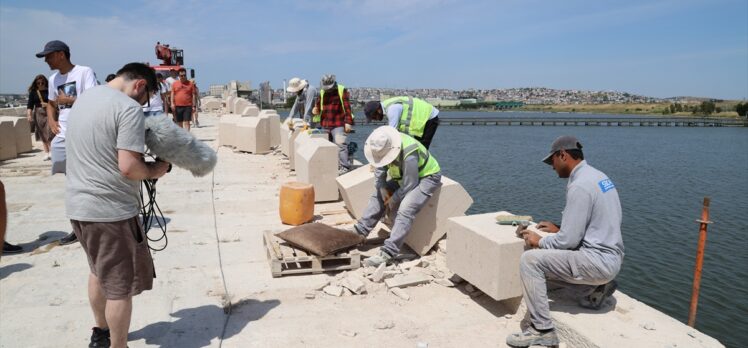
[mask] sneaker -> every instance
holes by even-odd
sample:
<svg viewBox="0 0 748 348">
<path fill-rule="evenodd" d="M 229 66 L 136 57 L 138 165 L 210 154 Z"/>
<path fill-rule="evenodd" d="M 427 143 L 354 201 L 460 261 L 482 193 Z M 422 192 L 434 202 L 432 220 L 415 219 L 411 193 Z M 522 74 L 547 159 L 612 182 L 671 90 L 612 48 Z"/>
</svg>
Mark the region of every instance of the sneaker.
<svg viewBox="0 0 748 348">
<path fill-rule="evenodd" d="M 538 331 L 531 324 L 527 329 L 520 333 L 515 333 L 506 337 L 506 344 L 512 347 L 526 347 L 538 345 L 543 346 L 555 346 L 559 345 L 559 339 L 554 329 L 542 332 Z"/>
<path fill-rule="evenodd" d="M 393 257 L 389 255 L 385 252 L 380 250 L 380 254 L 368 258 L 364 260 L 364 265 L 370 267 L 377 267 L 382 263 L 386 264 L 390 262 L 392 258 Z"/>
<path fill-rule="evenodd" d="M 23 252 L 23 248 L 19 246 L 4 242 L 2 254 L 15 254 Z"/>
<path fill-rule="evenodd" d="M 92 328 L 92 333 L 90 341 L 89 348 L 98 348 L 102 347 L 107 348 L 111 346 L 110 339 L 110 333 L 109 329 L 103 329 L 96 327 Z"/>
<path fill-rule="evenodd" d="M 59 241 L 61 246 L 62 245 L 66 245 L 74 243 L 78 241 L 77 236 L 72 232 L 66 236 L 62 238 Z"/>
<path fill-rule="evenodd" d="M 43 157 L 43 161 L 50 161 L 51 159 L 51 157 L 49 153 L 48 153 Z"/>
<path fill-rule="evenodd" d="M 600 309 L 607 298 L 611 296 L 617 289 L 617 283 L 614 279 L 612 281 L 603 285 L 598 286 L 591 294 L 580 300 L 580 306 L 590 309 Z"/>
</svg>

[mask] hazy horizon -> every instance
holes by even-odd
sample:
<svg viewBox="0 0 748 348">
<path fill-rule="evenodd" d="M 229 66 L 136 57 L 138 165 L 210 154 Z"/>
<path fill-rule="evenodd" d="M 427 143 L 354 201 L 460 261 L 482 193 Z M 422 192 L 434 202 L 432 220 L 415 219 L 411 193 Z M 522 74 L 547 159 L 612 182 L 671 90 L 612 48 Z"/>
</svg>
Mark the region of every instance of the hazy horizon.
<svg viewBox="0 0 748 348">
<path fill-rule="evenodd" d="M 335 73 L 339 81 L 351 87 L 393 88 L 498 89 L 538 87 L 567 90 L 616 91 L 657 98 L 684 96 L 739 100 L 748 98 L 748 3 L 740 0 L 692 1 L 568 2 L 535 1 L 461 1 L 448 0 L 280 1 L 275 2 L 211 1 L 105 2 L 83 1 L 67 2 L 2 0 L 0 12 L 0 93 L 24 93 L 35 74 L 52 74 L 43 60 L 34 56 L 48 40 L 63 40 L 71 47 L 72 63 L 93 67 L 100 81 L 129 61 L 141 61 L 158 64 L 153 48 L 157 41 L 184 49 L 186 66 L 195 68 L 197 81 L 202 91 L 212 84 L 224 84 L 231 80 L 250 80 L 255 89 L 261 81 L 269 81 L 274 89 L 282 86 L 282 80 L 298 76 L 317 84 L 322 74 Z"/>
</svg>

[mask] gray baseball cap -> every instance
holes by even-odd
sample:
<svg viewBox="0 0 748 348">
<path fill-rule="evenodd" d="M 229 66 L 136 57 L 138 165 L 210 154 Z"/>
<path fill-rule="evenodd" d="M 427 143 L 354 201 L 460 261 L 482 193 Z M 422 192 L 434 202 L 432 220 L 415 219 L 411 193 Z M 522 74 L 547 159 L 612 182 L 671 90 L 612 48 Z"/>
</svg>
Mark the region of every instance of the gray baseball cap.
<svg viewBox="0 0 748 348">
<path fill-rule="evenodd" d="M 557 138 L 551 145 L 550 152 L 542 161 L 547 164 L 552 164 L 552 157 L 557 151 L 564 150 L 572 150 L 574 149 L 579 150 L 583 149 L 581 144 L 576 137 L 568 135 L 564 135 Z"/>
<path fill-rule="evenodd" d="M 36 54 L 36 58 L 41 58 L 50 53 L 58 51 L 70 52 L 68 45 L 61 41 L 57 40 L 54 40 L 47 43 L 44 47 L 43 51 Z"/>
</svg>

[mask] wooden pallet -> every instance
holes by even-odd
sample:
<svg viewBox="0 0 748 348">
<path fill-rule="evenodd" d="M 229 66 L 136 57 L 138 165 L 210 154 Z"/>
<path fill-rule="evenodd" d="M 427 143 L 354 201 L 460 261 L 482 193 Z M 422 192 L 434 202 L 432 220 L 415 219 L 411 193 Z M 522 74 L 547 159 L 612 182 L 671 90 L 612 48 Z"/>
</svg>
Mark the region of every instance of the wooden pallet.
<svg viewBox="0 0 748 348">
<path fill-rule="evenodd" d="M 360 252 L 356 249 L 327 256 L 321 257 L 308 253 L 300 249 L 292 247 L 287 243 L 270 232 L 265 232 L 263 236 L 263 243 L 265 246 L 268 259 L 273 277 L 280 277 L 285 275 L 310 273 L 315 274 L 333 271 L 350 270 L 359 268 L 361 264 Z"/>
</svg>

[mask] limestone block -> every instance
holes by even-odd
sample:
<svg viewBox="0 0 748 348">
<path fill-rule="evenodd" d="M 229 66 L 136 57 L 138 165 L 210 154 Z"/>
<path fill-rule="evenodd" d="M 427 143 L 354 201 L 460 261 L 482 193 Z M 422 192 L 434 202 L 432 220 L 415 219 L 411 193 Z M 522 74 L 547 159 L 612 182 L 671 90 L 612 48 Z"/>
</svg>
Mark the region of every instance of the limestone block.
<svg viewBox="0 0 748 348">
<path fill-rule="evenodd" d="M 499 225 L 494 218 L 498 213 L 484 214 L 454 217 L 447 220 L 447 238 L 449 242 L 449 251 L 446 256 L 448 268 L 495 300 L 503 300 L 523 295 L 519 274 L 519 259 L 524 250 L 524 240 L 515 235 L 516 227 L 509 225 Z"/>
<path fill-rule="evenodd" d="M 311 132 L 310 130 L 302 131 L 300 130 L 294 138 L 292 135 L 293 141 L 293 151 L 292 149 L 293 156 L 289 158 L 290 160 L 291 170 L 295 170 L 296 162 L 296 157 L 299 151 L 309 139 L 316 138 L 320 138 L 327 139 L 327 134 L 319 132 Z"/>
<path fill-rule="evenodd" d="M 445 176 L 442 176 L 442 186 L 437 190 L 418 214 L 415 219 L 410 232 L 404 242 L 421 256 L 425 255 L 447 232 L 446 225 L 448 217 L 462 216 L 472 204 L 473 200 L 464 188 L 458 183 Z M 371 187 L 373 191 L 373 183 Z"/>
<path fill-rule="evenodd" d="M 257 154 L 267 153 L 270 149 L 270 139 L 268 129 L 268 118 L 248 117 L 241 117 L 236 123 L 235 127 L 234 140 L 236 145 L 236 149 L 242 151 Z"/>
<path fill-rule="evenodd" d="M 241 110 L 240 114 L 243 116 L 250 116 L 254 117 L 255 116 L 259 116 L 260 110 L 256 106 L 250 105 L 244 106 Z"/>
<path fill-rule="evenodd" d="M 236 98 L 233 102 L 232 109 L 231 109 L 234 114 L 241 114 L 242 111 L 248 106 L 249 106 L 249 102 L 246 99 L 242 98 Z"/>
<path fill-rule="evenodd" d="M 283 123 L 278 127 L 280 140 L 281 151 L 284 156 L 291 158 L 289 151 L 290 147 L 291 147 L 290 142 L 291 137 L 294 132 L 288 128 L 287 124 Z"/>
<path fill-rule="evenodd" d="M 221 101 L 217 99 L 213 98 L 207 99 L 209 98 L 204 98 L 201 102 L 201 106 L 202 110 L 207 111 L 216 111 L 221 109 L 222 105 Z"/>
<path fill-rule="evenodd" d="M 276 113 L 269 113 L 263 114 L 262 111 L 258 117 L 267 119 L 268 126 L 268 130 L 270 142 L 270 147 L 275 148 L 281 144 L 281 136 L 280 132 L 274 130 L 279 129 L 280 125 L 280 116 Z"/>
<path fill-rule="evenodd" d="M 30 133 L 30 125 L 28 119 L 24 117 L 0 117 L 4 121 L 8 121 L 12 122 L 15 136 L 16 152 L 20 154 L 21 153 L 30 152 L 33 148 Z"/>
<path fill-rule="evenodd" d="M 236 97 L 230 96 L 229 96 L 225 98 L 224 105 L 225 107 L 224 112 L 227 113 L 232 113 L 232 109 L 231 108 Z"/>
<path fill-rule="evenodd" d="M 310 184 L 314 186 L 315 198 L 315 202 L 335 201 L 339 199 L 338 187 L 335 180 L 338 173 L 338 146 L 324 139 L 318 138 L 309 138 L 298 149 L 295 156 L 296 162 L 296 177 L 297 181 Z"/>
<path fill-rule="evenodd" d="M 355 219 L 360 219 L 368 203 L 370 197 L 375 189 L 374 168 L 368 164 L 360 167 L 340 176 L 336 179 L 338 187 L 345 204 L 346 208 Z"/>
<path fill-rule="evenodd" d="M 12 121 L 0 120 L 0 160 L 4 160 L 16 158 L 17 154 L 15 136 L 14 126 Z"/>
<path fill-rule="evenodd" d="M 262 111 L 261 109 L 259 116 L 268 115 L 278 114 L 276 110 L 272 109 L 263 109 Z"/>
<path fill-rule="evenodd" d="M 225 114 L 220 117 L 218 133 L 219 133 L 218 139 L 219 143 L 219 146 L 227 146 L 232 147 L 236 146 L 236 142 L 234 138 L 236 124 L 242 116 L 237 115 Z"/>
</svg>

